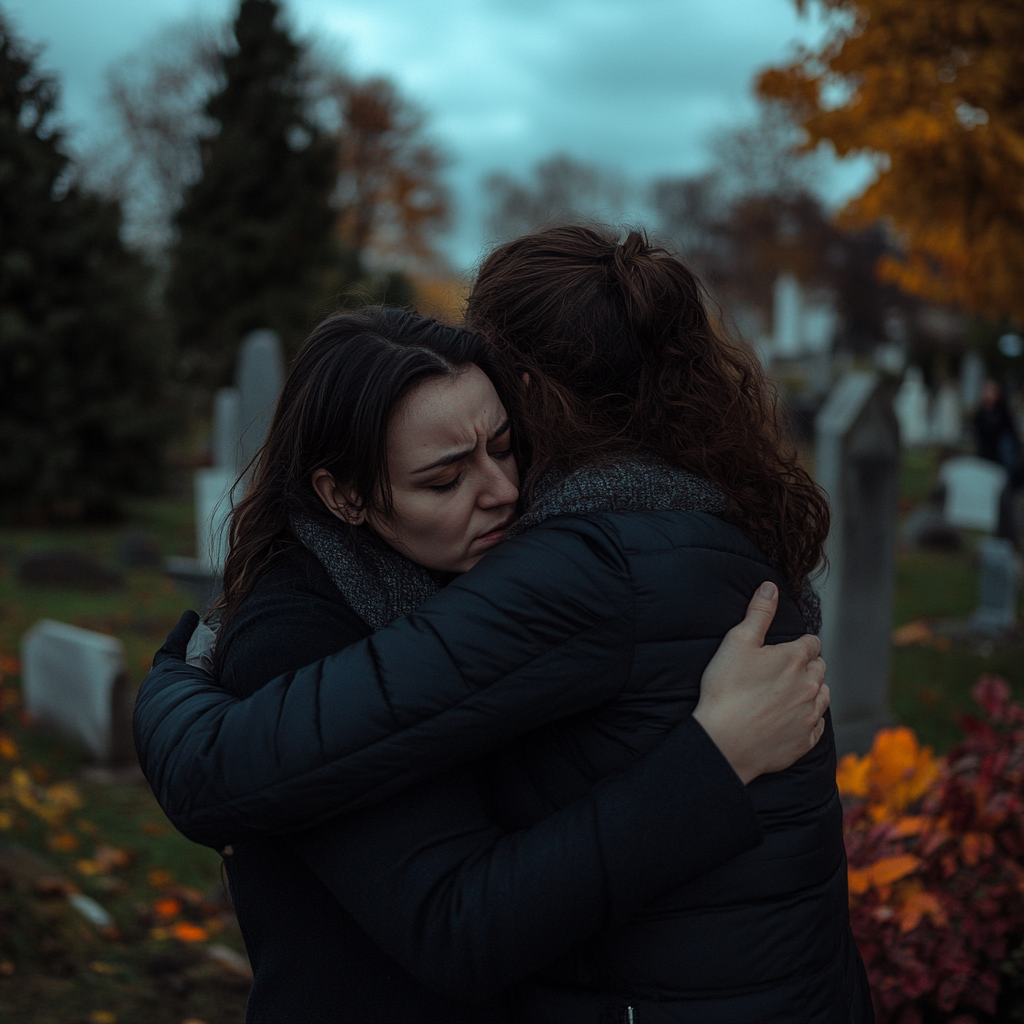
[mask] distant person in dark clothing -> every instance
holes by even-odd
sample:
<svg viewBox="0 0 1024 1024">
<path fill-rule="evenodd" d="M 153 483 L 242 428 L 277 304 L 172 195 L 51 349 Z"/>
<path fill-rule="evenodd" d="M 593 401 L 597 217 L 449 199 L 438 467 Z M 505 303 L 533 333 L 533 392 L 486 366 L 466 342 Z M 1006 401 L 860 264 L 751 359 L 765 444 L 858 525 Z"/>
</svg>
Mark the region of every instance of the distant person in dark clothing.
<svg viewBox="0 0 1024 1024">
<path fill-rule="evenodd" d="M 1006 470 L 1013 486 L 1019 486 L 1021 443 L 1003 388 L 997 381 L 990 379 L 984 383 L 979 406 L 974 418 L 974 425 L 977 455 L 981 458 L 996 462 Z"/>
</svg>

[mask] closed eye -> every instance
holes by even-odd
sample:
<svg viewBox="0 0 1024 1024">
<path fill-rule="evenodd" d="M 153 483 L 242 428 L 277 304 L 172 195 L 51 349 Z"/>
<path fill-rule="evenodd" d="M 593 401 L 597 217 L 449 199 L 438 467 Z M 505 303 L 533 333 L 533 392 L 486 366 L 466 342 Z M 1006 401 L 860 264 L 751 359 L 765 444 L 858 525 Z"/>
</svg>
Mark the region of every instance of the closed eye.
<svg viewBox="0 0 1024 1024">
<path fill-rule="evenodd" d="M 428 488 L 437 493 L 446 493 L 455 489 L 461 481 L 463 474 L 459 473 L 453 480 L 445 484 L 439 485 L 432 485 Z"/>
</svg>

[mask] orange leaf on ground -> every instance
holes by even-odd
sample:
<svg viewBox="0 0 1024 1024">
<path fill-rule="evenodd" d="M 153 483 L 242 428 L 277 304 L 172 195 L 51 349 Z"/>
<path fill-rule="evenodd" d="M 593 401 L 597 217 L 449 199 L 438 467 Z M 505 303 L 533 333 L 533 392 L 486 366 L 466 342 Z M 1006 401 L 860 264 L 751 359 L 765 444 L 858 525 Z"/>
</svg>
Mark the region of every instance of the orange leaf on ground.
<svg viewBox="0 0 1024 1024">
<path fill-rule="evenodd" d="M 180 941 L 185 942 L 199 942 L 206 941 L 209 936 L 206 929 L 197 925 L 186 922 L 176 922 L 169 929 L 171 935 Z"/>
<path fill-rule="evenodd" d="M 167 888 L 173 885 L 175 880 L 172 874 L 164 869 L 158 868 L 152 868 L 147 873 L 147 879 L 150 886 L 159 889 Z"/>
<path fill-rule="evenodd" d="M 918 644 L 925 644 L 931 641 L 933 634 L 931 628 L 922 620 L 916 620 L 895 630 L 892 635 L 892 641 L 895 646 L 906 646 Z"/>
<path fill-rule="evenodd" d="M 94 858 L 102 867 L 104 871 L 108 871 L 129 866 L 132 860 L 132 851 L 102 844 L 96 847 Z"/>
<path fill-rule="evenodd" d="M 48 840 L 48 844 L 51 849 L 60 852 L 71 852 L 79 848 L 79 840 L 75 835 L 69 832 L 63 832 L 52 836 Z"/>
<path fill-rule="evenodd" d="M 0 732 L 0 757 L 9 761 L 17 761 L 21 757 L 16 743 L 6 732 Z"/>
<path fill-rule="evenodd" d="M 182 903 L 178 900 L 172 897 L 166 897 L 156 901 L 153 905 L 153 910 L 157 917 L 167 920 L 176 916 L 182 912 Z"/>
</svg>

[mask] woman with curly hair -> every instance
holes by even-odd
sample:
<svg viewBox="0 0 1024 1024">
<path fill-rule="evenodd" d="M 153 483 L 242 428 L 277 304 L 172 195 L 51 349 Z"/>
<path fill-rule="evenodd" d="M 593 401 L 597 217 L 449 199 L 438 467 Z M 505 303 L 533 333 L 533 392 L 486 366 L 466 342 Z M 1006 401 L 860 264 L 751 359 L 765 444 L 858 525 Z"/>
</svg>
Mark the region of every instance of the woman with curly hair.
<svg viewBox="0 0 1024 1024">
<path fill-rule="evenodd" d="M 216 845 L 308 827 L 486 753 L 486 786 L 495 819 L 507 836 L 521 833 L 587 798 L 602 781 L 631 771 L 673 735 L 696 748 L 726 720 L 739 720 L 759 694 L 756 688 L 708 715 L 709 662 L 763 580 L 780 598 L 769 641 L 790 641 L 816 629 L 817 605 L 807 577 L 821 562 L 828 506 L 785 442 L 757 360 L 715 330 L 699 283 L 682 262 L 633 231 L 624 242 L 588 228 L 564 227 L 521 238 L 500 247 L 485 261 L 469 301 L 468 322 L 494 346 L 493 381 L 520 438 L 525 477 L 523 513 L 485 558 L 405 617 L 316 664 L 281 676 L 240 702 L 165 650 L 140 694 L 135 722 L 141 761 L 161 803 L 184 833 Z M 758 824 L 757 841 L 711 857 L 701 870 L 671 880 L 645 868 L 643 906 L 604 912 L 572 950 L 547 952 L 509 996 L 514 1020 L 559 1022 L 870 1021 L 870 1000 L 846 914 L 846 875 L 832 733 L 827 717 L 808 734 L 807 754 L 788 767 L 751 767 L 725 753 Z M 466 937 L 491 908 L 462 902 L 450 908 L 448 930 Z M 680 855 L 704 835 L 717 844 L 712 817 L 696 817 L 678 840 Z M 695 795 L 705 790 L 712 775 L 709 761 L 691 777 Z M 348 491 L 350 508 L 373 508 L 377 496 Z M 407 931 L 424 927 L 416 908 L 408 907 Z M 746 813 L 732 802 L 721 817 L 738 821 Z M 401 902 L 388 909 L 394 923 L 404 921 Z M 388 517 L 378 512 L 379 533 L 387 539 Z M 635 834 L 635 846 L 647 843 L 647 826 Z"/>
</svg>

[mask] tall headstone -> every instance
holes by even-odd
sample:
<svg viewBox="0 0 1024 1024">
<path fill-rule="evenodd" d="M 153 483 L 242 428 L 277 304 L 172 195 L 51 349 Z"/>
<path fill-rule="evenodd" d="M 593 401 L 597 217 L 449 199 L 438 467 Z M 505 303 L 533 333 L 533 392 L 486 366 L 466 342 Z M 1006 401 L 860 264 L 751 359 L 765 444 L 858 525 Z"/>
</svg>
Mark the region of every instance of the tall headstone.
<svg viewBox="0 0 1024 1024">
<path fill-rule="evenodd" d="M 226 387 L 218 390 L 215 395 L 212 438 L 212 448 L 213 464 L 215 468 L 240 470 L 240 445 L 241 393 L 237 387 Z"/>
<path fill-rule="evenodd" d="M 241 496 L 237 483 L 239 474 L 245 470 L 265 440 L 283 384 L 284 368 L 280 340 L 274 331 L 258 330 L 247 335 L 239 350 L 235 387 L 220 389 L 214 398 L 213 467 L 196 470 L 194 484 L 196 531 L 197 569 L 200 574 L 216 577 L 222 574 L 228 547 L 227 526 L 233 500 Z"/>
<path fill-rule="evenodd" d="M 906 447 L 928 444 L 930 434 L 930 425 L 928 416 L 929 398 L 921 370 L 912 366 L 907 369 L 902 383 L 895 397 L 894 408 L 899 425 L 901 443 Z"/>
<path fill-rule="evenodd" d="M 129 759 L 132 751 L 131 723 L 122 643 L 116 638 L 64 623 L 43 619 L 27 632 L 22 641 L 22 683 L 26 711 L 35 722 L 55 729 L 65 736 L 83 744 L 98 761 L 115 762 Z"/>
<path fill-rule="evenodd" d="M 979 544 L 980 564 L 979 589 L 979 605 L 971 621 L 972 627 L 979 632 L 997 634 L 1013 628 L 1017 621 L 1017 599 L 1021 578 L 1020 562 L 1011 542 L 1005 539 L 986 538 Z"/>
<path fill-rule="evenodd" d="M 985 363 L 978 353 L 971 351 L 964 356 L 961 367 L 960 386 L 960 396 L 963 409 L 970 412 L 976 409 L 979 403 L 986 372 Z"/>
<path fill-rule="evenodd" d="M 194 497 L 197 559 L 200 569 L 205 575 L 221 576 L 226 558 L 228 545 L 228 520 L 232 505 L 232 489 L 238 476 L 234 469 L 211 467 L 196 470 L 194 480 Z"/>
<path fill-rule="evenodd" d="M 816 419 L 817 478 L 830 500 L 832 519 L 827 545 L 830 570 L 821 586 L 822 614 L 821 640 L 832 697 L 832 715 L 839 753 L 868 751 L 876 731 L 888 723 L 888 682 L 900 464 L 899 429 L 887 390 L 877 373 L 860 371 L 848 373 L 834 389 Z"/>
<path fill-rule="evenodd" d="M 949 525 L 994 533 L 999 525 L 1000 501 L 1008 479 L 1005 469 L 996 463 L 975 457 L 966 456 L 947 460 L 939 469 L 939 478 L 946 491 L 944 516 Z"/>
<path fill-rule="evenodd" d="M 236 374 L 236 385 L 240 394 L 239 411 L 239 449 L 240 469 L 245 469 L 266 438 L 284 382 L 284 367 L 280 341 L 275 332 L 268 330 L 258 330 L 250 333 L 243 342 L 239 352 Z"/>
<path fill-rule="evenodd" d="M 951 446 L 960 443 L 963 428 L 961 402 L 959 389 L 950 382 L 941 386 L 934 400 L 929 428 L 930 440 L 935 444 Z"/>
<path fill-rule="evenodd" d="M 773 292 L 773 349 L 776 356 L 782 358 L 791 358 L 799 355 L 802 349 L 802 293 L 800 285 L 795 276 L 788 272 L 779 275 L 776 279 Z"/>
</svg>

